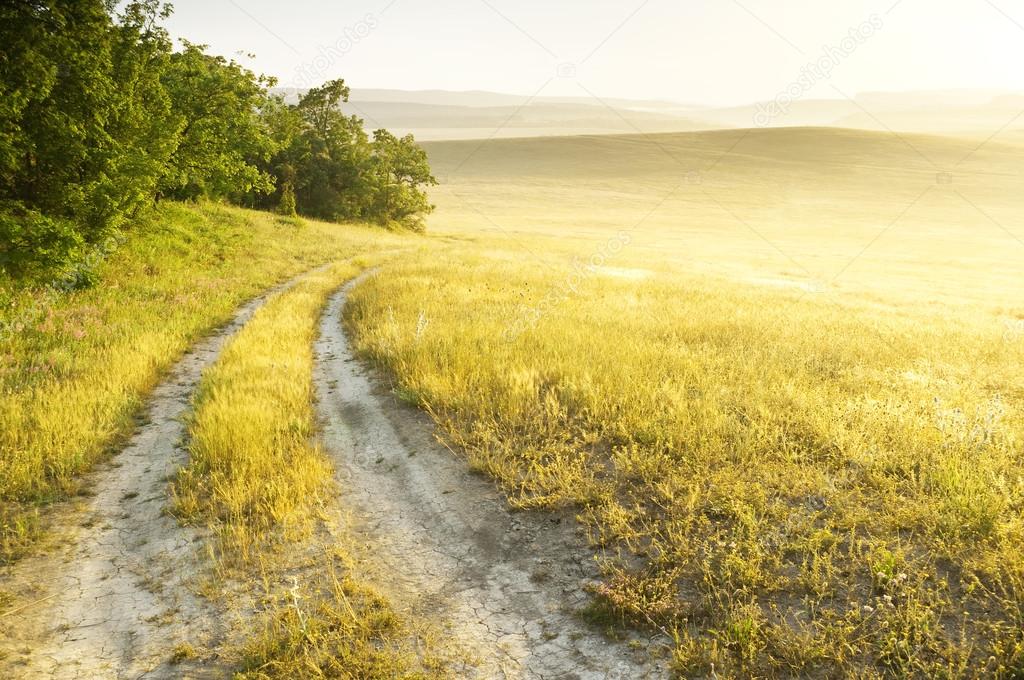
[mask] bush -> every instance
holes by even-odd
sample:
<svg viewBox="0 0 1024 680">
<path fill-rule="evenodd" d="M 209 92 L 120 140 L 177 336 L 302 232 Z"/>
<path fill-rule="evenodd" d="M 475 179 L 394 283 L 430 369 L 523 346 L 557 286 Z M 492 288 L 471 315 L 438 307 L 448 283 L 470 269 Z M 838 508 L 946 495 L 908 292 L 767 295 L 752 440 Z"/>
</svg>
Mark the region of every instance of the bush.
<svg viewBox="0 0 1024 680">
<path fill-rule="evenodd" d="M 9 277 L 33 280 L 40 280 L 72 266 L 83 246 L 83 240 L 73 224 L 67 221 L 48 217 L 38 212 L 15 206 L 0 204 L 0 267 Z"/>
<path fill-rule="evenodd" d="M 288 216 L 296 216 L 296 198 L 294 189 L 291 183 L 286 183 L 282 190 L 280 201 L 278 207 L 278 211 L 281 215 Z"/>
</svg>

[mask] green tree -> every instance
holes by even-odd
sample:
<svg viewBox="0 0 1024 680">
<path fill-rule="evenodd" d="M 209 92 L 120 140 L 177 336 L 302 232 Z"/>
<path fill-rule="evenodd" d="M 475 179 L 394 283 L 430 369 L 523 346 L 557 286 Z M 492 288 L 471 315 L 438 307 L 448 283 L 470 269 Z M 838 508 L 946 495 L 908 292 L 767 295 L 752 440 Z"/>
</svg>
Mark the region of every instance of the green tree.
<svg viewBox="0 0 1024 680">
<path fill-rule="evenodd" d="M 423 230 L 422 217 L 433 210 L 423 187 L 438 184 L 431 172 L 426 152 L 416 144 L 412 134 L 399 138 L 385 129 L 374 131 L 369 172 L 371 187 L 370 200 L 366 213 L 368 217 L 382 223 L 396 222 L 411 228 Z"/>
<path fill-rule="evenodd" d="M 172 55 L 162 81 L 173 103 L 173 111 L 184 120 L 176 150 L 171 157 L 161 185 L 162 192 L 171 197 L 187 199 L 238 196 L 249 192 L 268 193 L 273 190 L 273 179 L 258 166 L 273 153 L 273 142 L 258 111 L 266 99 L 266 87 L 274 83 L 272 79 L 254 74 L 234 61 L 206 54 L 204 46 L 183 41 L 184 49 Z"/>
<path fill-rule="evenodd" d="M 151 204 L 170 158 L 180 145 L 180 132 L 186 121 L 175 109 L 174 104 L 161 79 L 171 60 L 172 43 L 168 34 L 157 22 L 170 16 L 170 7 L 155 0 L 145 0 L 127 5 L 112 33 L 112 80 L 116 85 L 110 101 L 111 115 L 107 126 L 112 142 L 107 151 L 107 164 L 112 170 L 109 174 L 107 190 L 110 196 L 107 221 L 116 225 L 121 216 L 134 217 L 140 209 Z"/>
<path fill-rule="evenodd" d="M 277 210 L 286 214 L 292 214 L 290 206 L 282 206 L 285 202 L 294 203 L 294 210 L 298 210 L 295 188 L 297 172 L 294 164 L 296 152 L 293 148 L 304 127 L 304 123 L 295 106 L 288 105 L 281 96 L 269 96 L 262 102 L 259 112 L 259 117 L 272 146 L 271 155 L 256 162 L 260 171 L 274 178 L 275 190 L 269 193 L 250 191 L 241 200 L 250 207 Z M 285 193 L 287 189 L 290 195 L 286 198 Z"/>
<path fill-rule="evenodd" d="M 278 204 L 278 212 L 283 215 L 288 216 L 295 216 L 297 213 L 297 201 L 294 188 L 295 184 L 295 174 L 294 169 L 290 166 L 286 165 L 281 168 L 281 172 L 279 177 L 280 193 L 280 198 Z"/>
<path fill-rule="evenodd" d="M 115 21 L 103 0 L 25 1 L 0 5 L 0 198 L 0 259 L 4 268 L 15 273 L 29 266 L 20 264 L 37 258 L 53 259 L 59 251 L 71 256 L 79 244 L 98 242 L 150 200 L 153 186 L 173 145 L 177 129 L 167 97 L 156 78 L 171 46 L 158 22 L 169 10 L 155 0 L 128 3 Z"/>
<path fill-rule="evenodd" d="M 30 105 L 45 99 L 56 83 L 58 69 L 49 47 L 56 39 L 55 33 L 65 23 L 62 15 L 46 7 L 44 3 L 25 2 L 0 4 L 0 92 L 0 188 L 8 198 L 14 193 L 31 141 L 26 131 L 21 125 L 23 114 Z"/>
<path fill-rule="evenodd" d="M 347 116 L 341 111 L 340 104 L 348 99 L 349 89 L 342 80 L 334 80 L 319 88 L 313 88 L 301 98 L 296 110 L 301 122 L 301 130 L 283 154 L 284 161 L 294 168 L 296 173 L 295 190 L 299 212 L 326 220 L 341 220 L 359 217 L 364 209 L 367 190 L 365 170 L 370 159 L 370 145 L 362 122 L 357 116 Z"/>
</svg>

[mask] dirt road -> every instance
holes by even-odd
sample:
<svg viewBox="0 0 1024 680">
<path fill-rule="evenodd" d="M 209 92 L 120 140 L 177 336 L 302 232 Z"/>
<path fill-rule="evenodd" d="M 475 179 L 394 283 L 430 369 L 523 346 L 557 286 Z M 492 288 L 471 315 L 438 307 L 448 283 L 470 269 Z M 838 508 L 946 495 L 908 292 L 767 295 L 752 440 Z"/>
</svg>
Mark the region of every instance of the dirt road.
<svg viewBox="0 0 1024 680">
<path fill-rule="evenodd" d="M 342 312 L 349 292 L 365 277 L 359 278 L 333 297 L 322 320 L 315 375 L 325 447 L 333 456 L 343 490 L 342 505 L 354 512 L 356 530 L 380 564 L 377 583 L 400 606 L 407 606 L 415 613 L 446 621 L 448 639 L 459 642 L 478 663 L 459 670 L 459 677 L 502 678 L 629 678 L 662 677 L 665 673 L 647 662 L 649 652 L 607 640 L 575 616 L 588 597 L 581 587 L 597 576 L 594 562 L 569 518 L 540 513 L 510 512 L 497 490 L 433 440 L 431 423 L 419 411 L 399 405 L 356 358 L 342 328 Z"/>
<path fill-rule="evenodd" d="M 344 304 L 357 279 L 333 296 L 322 319 L 315 374 L 324 445 L 334 460 L 343 492 L 337 517 L 361 540 L 373 580 L 400 608 L 438 623 L 447 639 L 467 660 L 452 673 L 466 678 L 662 678 L 664 670 L 650 665 L 647 650 L 606 640 L 575 615 L 588 600 L 582 586 L 597 576 L 592 555 L 585 549 L 571 518 L 551 514 L 510 512 L 497 490 L 433 440 L 430 420 L 414 409 L 401 406 L 354 357 L 340 320 Z M 0 619 L 0 677 L 82 679 L 221 677 L 226 673 L 209 654 L 228 627 L 224 613 L 194 591 L 202 571 L 202 533 L 182 527 L 167 512 L 169 482 L 187 459 L 184 418 L 203 371 L 271 293 L 241 308 L 232 322 L 189 352 L 153 394 L 142 424 L 122 452 L 90 477 L 91 497 L 58 510 L 50 523 L 55 529 L 44 551 L 0 572 L 0 589 L 14 594 L 18 604 Z M 184 642 L 201 653 L 197 659 L 180 658 Z"/>
<path fill-rule="evenodd" d="M 178 644 L 187 643 L 198 650 L 220 634 L 226 623 L 209 602 L 194 592 L 200 570 L 197 552 L 202 546 L 200 533 L 183 527 L 166 513 L 169 482 L 180 467 L 187 463 L 185 415 L 204 368 L 212 364 L 229 338 L 243 326 L 272 293 L 288 288 L 293 281 L 242 307 L 231 322 L 193 348 L 152 395 L 142 424 L 124 449 L 113 460 L 90 476 L 91 497 L 85 502 L 60 509 L 50 521 L 54 532 L 42 554 L 24 559 L 0 574 L 0 588 L 14 594 L 19 605 L 0 620 L 0 677 L 80 679 L 206 677 L 214 672 L 206 660 L 204 671 L 186 658 L 176 665 L 170 662 Z"/>
</svg>

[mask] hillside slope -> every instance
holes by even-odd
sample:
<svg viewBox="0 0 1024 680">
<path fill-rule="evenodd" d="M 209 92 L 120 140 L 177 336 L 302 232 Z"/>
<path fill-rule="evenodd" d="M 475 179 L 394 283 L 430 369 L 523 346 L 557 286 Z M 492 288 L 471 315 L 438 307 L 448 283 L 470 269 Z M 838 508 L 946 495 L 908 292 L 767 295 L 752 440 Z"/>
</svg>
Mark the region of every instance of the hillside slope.
<svg viewBox="0 0 1024 680">
<path fill-rule="evenodd" d="M 127 242 L 105 259 L 96 255 L 96 286 L 64 294 L 49 289 L 21 290 L 8 280 L 0 288 L 0 370 L 0 460 L 0 563 L 17 555 L 38 533 L 38 507 L 77 493 L 80 475 L 106 456 L 132 430 L 137 412 L 161 376 L 193 342 L 229 319 L 237 306 L 273 285 L 324 262 L 383 247 L 399 238 L 361 226 L 326 225 L 209 204 L 193 206 L 165 202 L 149 220 L 136 224 Z"/>
</svg>

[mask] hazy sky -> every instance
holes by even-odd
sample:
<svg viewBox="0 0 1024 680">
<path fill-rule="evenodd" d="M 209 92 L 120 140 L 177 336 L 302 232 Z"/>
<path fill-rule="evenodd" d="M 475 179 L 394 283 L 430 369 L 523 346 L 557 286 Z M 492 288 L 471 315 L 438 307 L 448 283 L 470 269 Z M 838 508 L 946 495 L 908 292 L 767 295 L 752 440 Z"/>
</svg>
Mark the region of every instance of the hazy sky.
<svg viewBox="0 0 1024 680">
<path fill-rule="evenodd" d="M 849 94 L 866 91 L 959 88 L 1024 90 L 1024 0 L 739 0 L 416 0 L 177 0 L 169 27 L 173 34 L 208 44 L 217 54 L 255 53 L 255 59 L 242 59 L 250 68 L 279 77 L 282 85 L 311 86 L 341 76 L 352 86 L 409 89 L 487 90 L 523 94 L 655 98 L 703 104 L 735 104 L 771 99 L 791 87 L 802 87 L 801 97 L 839 97 L 835 87 Z M 828 77 L 821 71 L 798 83 L 806 64 L 830 68 Z"/>
</svg>

